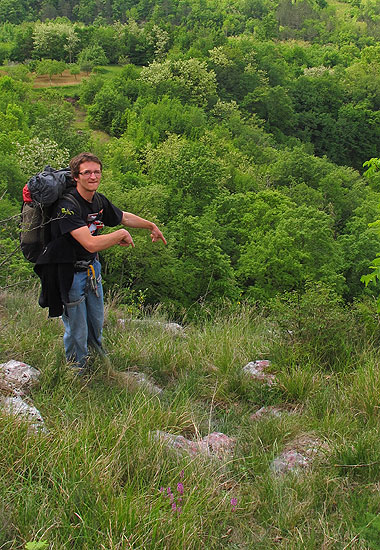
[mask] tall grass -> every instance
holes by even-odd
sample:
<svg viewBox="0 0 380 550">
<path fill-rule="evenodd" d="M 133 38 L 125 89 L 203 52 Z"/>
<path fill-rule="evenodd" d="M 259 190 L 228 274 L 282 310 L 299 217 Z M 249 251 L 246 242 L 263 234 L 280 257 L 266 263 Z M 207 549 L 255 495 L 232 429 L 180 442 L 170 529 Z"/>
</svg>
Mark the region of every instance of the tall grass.
<svg viewBox="0 0 380 550">
<path fill-rule="evenodd" d="M 302 307 L 288 300 L 263 311 L 244 305 L 212 315 L 201 315 L 185 327 L 185 337 L 172 334 L 151 320 L 166 321 L 162 309 L 150 315 L 147 323 L 119 322 L 123 314 L 117 303 L 109 303 L 104 337 L 109 359 L 93 358 L 94 375 L 84 382 L 72 378 L 64 362 L 61 321 L 46 318 L 46 312 L 37 308 L 36 289 L 26 294 L 1 296 L 0 362 L 18 358 L 41 370 L 41 381 L 30 397 L 44 417 L 48 432 L 37 435 L 29 431 L 26 424 L 0 414 L 0 549 L 22 550 L 28 541 L 46 541 L 51 549 L 111 550 L 138 549 L 186 550 L 209 549 L 354 549 L 379 548 L 379 498 L 380 438 L 378 422 L 380 380 L 378 373 L 376 331 L 372 326 L 369 336 L 359 307 L 346 308 L 313 290 L 304 299 Z M 156 429 L 196 439 L 218 430 L 236 439 L 235 453 L 223 460 L 174 454 L 153 438 Z M 270 464 L 292 440 L 309 434 L 325 443 L 325 451 L 307 471 L 275 476 Z M 278 381 L 273 387 L 250 379 L 241 370 L 247 362 L 268 357 Z M 143 372 L 164 390 L 156 397 L 138 388 L 124 385 L 115 373 L 131 370 Z M 297 412 L 253 422 L 250 415 L 264 405 L 295 407 Z M 180 513 L 172 508 L 167 491 L 169 486 L 177 501 L 182 498 Z M 331 354 L 332 343 L 340 340 L 345 343 Z M 183 496 L 177 492 L 177 483 L 183 482 Z M 309 313 L 318 303 L 318 317 Z"/>
</svg>

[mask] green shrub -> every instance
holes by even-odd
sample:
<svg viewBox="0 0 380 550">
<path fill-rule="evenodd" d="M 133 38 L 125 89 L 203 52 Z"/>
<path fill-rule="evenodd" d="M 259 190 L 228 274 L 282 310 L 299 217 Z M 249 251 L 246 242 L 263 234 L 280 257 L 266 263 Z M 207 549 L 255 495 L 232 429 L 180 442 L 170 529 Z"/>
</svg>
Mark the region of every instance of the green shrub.
<svg viewBox="0 0 380 550">
<path fill-rule="evenodd" d="M 272 301 L 273 314 L 279 330 L 279 335 L 274 339 L 272 355 L 275 360 L 281 364 L 314 365 L 316 369 L 340 370 L 353 368 L 362 338 L 361 328 L 355 323 L 355 316 L 352 308 L 344 304 L 342 299 L 332 290 L 321 283 L 308 284 L 304 293 L 294 291 L 281 296 Z"/>
</svg>

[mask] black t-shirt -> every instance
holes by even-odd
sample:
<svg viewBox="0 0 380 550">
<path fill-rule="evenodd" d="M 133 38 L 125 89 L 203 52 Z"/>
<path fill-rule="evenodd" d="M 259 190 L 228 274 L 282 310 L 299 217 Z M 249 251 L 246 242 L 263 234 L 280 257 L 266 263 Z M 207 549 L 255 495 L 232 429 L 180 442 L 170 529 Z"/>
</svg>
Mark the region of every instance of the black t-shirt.
<svg viewBox="0 0 380 550">
<path fill-rule="evenodd" d="M 121 223 L 123 212 L 115 206 L 101 193 L 96 193 L 98 200 L 95 195 L 92 202 L 85 200 L 76 189 L 69 194 L 73 195 L 80 205 L 80 211 L 74 202 L 64 197 L 59 200 L 57 208 L 57 220 L 53 223 L 52 230 L 52 237 L 55 238 L 61 235 L 67 235 L 74 248 L 77 260 L 90 260 L 95 258 L 96 254 L 88 252 L 85 248 L 80 245 L 78 241 L 71 236 L 69 232 L 84 226 L 88 227 L 92 235 L 97 235 L 99 230 L 104 226 L 114 227 Z"/>
</svg>

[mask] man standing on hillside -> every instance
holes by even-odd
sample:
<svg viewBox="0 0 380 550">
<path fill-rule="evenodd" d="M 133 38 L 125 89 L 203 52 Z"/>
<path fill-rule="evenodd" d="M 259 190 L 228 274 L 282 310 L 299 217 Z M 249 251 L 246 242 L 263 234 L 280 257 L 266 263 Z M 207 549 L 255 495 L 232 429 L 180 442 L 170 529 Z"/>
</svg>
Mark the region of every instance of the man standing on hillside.
<svg viewBox="0 0 380 550">
<path fill-rule="evenodd" d="M 104 225 L 114 227 L 120 224 L 130 228 L 141 228 L 149 230 L 152 242 L 161 241 L 166 244 L 164 236 L 155 224 L 131 213 L 122 211 L 111 203 L 104 195 L 97 193 L 102 173 L 102 163 L 95 155 L 85 152 L 79 154 L 70 161 L 71 176 L 76 182 L 76 188 L 71 193 L 75 200 L 70 200 L 64 197 L 58 203 L 59 218 L 56 222 L 55 237 L 60 235 L 66 238 L 75 253 L 74 275 L 62 317 L 65 327 L 64 342 L 66 357 L 79 374 L 84 374 L 88 367 L 88 347 L 90 346 L 103 353 L 102 342 L 102 333 L 104 313 L 103 293 L 101 279 L 101 268 L 97 253 L 115 245 L 135 247 L 132 238 L 127 229 L 119 229 L 107 234 L 99 235 L 98 232 Z"/>
</svg>

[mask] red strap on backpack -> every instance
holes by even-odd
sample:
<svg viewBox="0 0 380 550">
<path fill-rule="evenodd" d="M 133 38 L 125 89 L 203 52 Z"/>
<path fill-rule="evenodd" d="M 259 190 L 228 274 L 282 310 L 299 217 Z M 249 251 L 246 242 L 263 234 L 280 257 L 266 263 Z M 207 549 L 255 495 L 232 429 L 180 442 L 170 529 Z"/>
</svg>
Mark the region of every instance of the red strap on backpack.
<svg viewBox="0 0 380 550">
<path fill-rule="evenodd" d="M 29 189 L 27 184 L 26 184 L 23 189 L 23 201 L 29 203 L 33 202 L 31 197 Z"/>
</svg>

